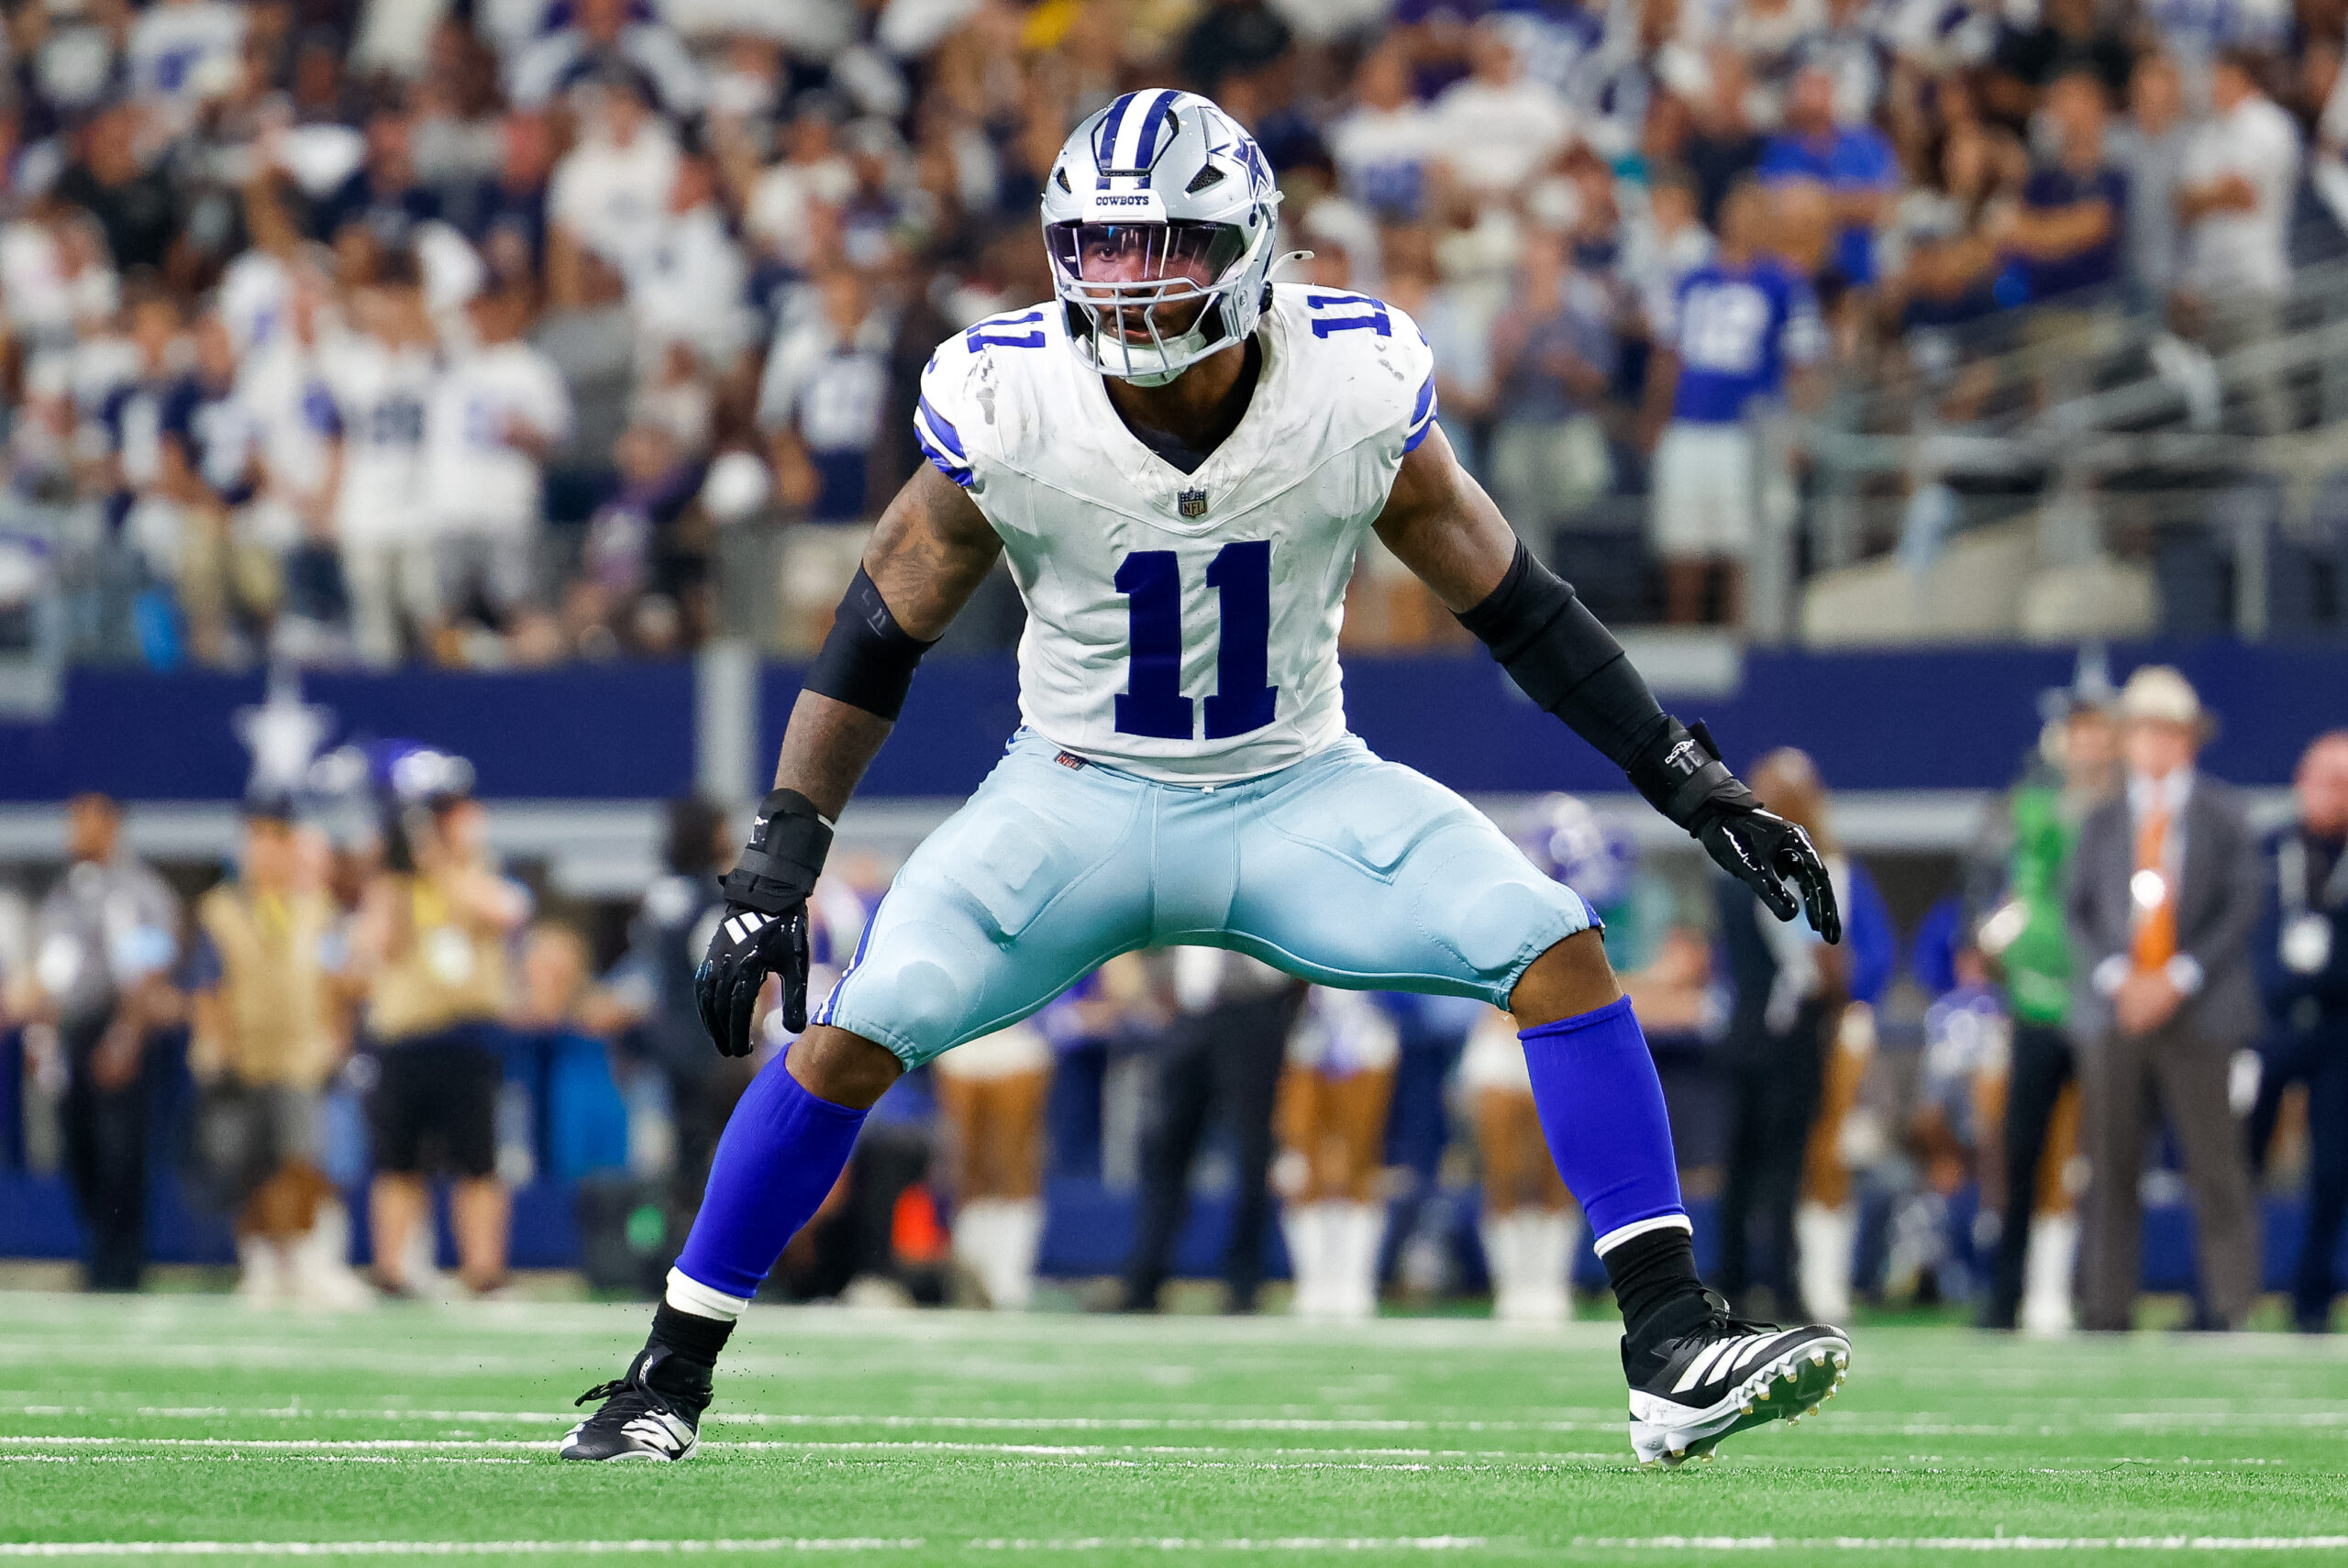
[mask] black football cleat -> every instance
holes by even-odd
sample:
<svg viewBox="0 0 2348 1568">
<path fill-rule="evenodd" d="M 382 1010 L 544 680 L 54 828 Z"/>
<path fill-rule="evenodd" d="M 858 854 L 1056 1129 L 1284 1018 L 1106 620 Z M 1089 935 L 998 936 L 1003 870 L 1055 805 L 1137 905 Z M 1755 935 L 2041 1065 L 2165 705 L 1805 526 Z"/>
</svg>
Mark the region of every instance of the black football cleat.
<svg viewBox="0 0 2348 1568">
<path fill-rule="evenodd" d="M 672 1462 L 692 1458 L 699 1449 L 698 1422 L 710 1399 L 710 1375 L 680 1363 L 666 1345 L 652 1345 L 640 1352 L 623 1378 L 592 1387 L 574 1403 L 603 1399 L 601 1407 L 562 1438 L 558 1452 L 563 1460 L 589 1462 L 637 1461 Z"/>
<path fill-rule="evenodd" d="M 1722 1299 L 1707 1292 L 1713 1309 L 1689 1330 L 1634 1354 L 1625 1340 L 1624 1361 L 1630 1382 L 1630 1434 L 1636 1457 L 1643 1465 L 1675 1467 L 1690 1459 L 1709 1462 L 1724 1438 L 1772 1420 L 1798 1421 L 1833 1397 L 1846 1377 L 1851 1348 L 1843 1331 L 1820 1324 L 1789 1329 L 1731 1318 Z"/>
</svg>

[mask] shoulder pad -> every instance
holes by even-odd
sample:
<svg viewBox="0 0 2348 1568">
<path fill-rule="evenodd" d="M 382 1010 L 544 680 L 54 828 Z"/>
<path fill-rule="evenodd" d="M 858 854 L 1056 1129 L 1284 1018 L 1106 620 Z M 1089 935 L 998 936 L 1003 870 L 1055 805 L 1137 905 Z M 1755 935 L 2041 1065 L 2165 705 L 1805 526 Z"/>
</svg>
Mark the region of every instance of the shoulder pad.
<svg viewBox="0 0 2348 1568">
<path fill-rule="evenodd" d="M 1048 306 L 1040 306 L 989 316 L 940 343 L 920 377 L 920 396 L 914 417 L 915 436 L 926 458 L 949 479 L 968 489 L 982 483 L 984 458 L 993 455 L 992 433 L 998 428 L 997 398 L 1028 356 L 1049 352 L 1052 324 Z"/>
<path fill-rule="evenodd" d="M 1274 307 L 1289 318 L 1290 342 L 1314 363 L 1313 383 L 1329 388 L 1350 405 L 1346 411 L 1368 434 L 1384 433 L 1399 442 L 1402 454 L 1414 450 L 1434 426 L 1437 414 L 1433 354 L 1422 329 L 1404 311 L 1373 296 L 1355 291 L 1283 283 L 1276 288 Z"/>
</svg>

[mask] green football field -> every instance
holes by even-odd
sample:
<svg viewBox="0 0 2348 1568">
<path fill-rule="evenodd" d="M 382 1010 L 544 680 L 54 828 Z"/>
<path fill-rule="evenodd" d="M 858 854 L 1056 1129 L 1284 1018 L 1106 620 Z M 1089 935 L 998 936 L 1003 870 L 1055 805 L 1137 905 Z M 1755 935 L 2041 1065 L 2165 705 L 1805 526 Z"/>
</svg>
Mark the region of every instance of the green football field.
<svg viewBox="0 0 2348 1568">
<path fill-rule="evenodd" d="M 0 1557 L 611 1560 L 1157 1562 L 1977 1561 L 1984 1551 L 2027 1549 L 2099 1560 L 2194 1555 L 2348 1562 L 2348 1358 L 2338 1341 L 2147 1334 L 2121 1342 L 2016 1343 L 1948 1328 L 1862 1328 L 1844 1395 L 1798 1429 L 1772 1425 L 1730 1443 L 1715 1465 L 1650 1474 L 1630 1463 L 1613 1335 L 1595 1322 L 1545 1334 L 1467 1319 L 1393 1319 L 1347 1331 L 1260 1320 L 754 1309 L 730 1353 L 702 1456 L 681 1466 L 579 1466 L 551 1458 L 573 1394 L 617 1371 L 641 1337 L 643 1309 L 575 1304 L 401 1307 L 340 1319 L 254 1312 L 219 1297 L 86 1297 L 0 1294 Z"/>
</svg>

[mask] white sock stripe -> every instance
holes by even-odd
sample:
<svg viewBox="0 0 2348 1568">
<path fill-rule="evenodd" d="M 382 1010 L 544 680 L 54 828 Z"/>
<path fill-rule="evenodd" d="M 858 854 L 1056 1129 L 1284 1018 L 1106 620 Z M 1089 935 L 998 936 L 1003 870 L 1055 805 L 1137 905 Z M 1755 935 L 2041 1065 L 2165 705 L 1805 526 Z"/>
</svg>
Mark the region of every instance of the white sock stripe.
<svg viewBox="0 0 2348 1568">
<path fill-rule="evenodd" d="M 1601 1257 L 1615 1247 L 1640 1235 L 1668 1229 L 1685 1231 L 1692 1235 L 1692 1222 L 1684 1212 L 1655 1216 L 1619 1227 L 1600 1236 L 1594 1243 L 1594 1251 Z"/>
<path fill-rule="evenodd" d="M 692 1279 L 673 1265 L 667 1276 L 664 1297 L 667 1305 L 691 1315 L 728 1322 L 737 1321 L 749 1304 L 748 1298 L 733 1297 Z"/>
</svg>

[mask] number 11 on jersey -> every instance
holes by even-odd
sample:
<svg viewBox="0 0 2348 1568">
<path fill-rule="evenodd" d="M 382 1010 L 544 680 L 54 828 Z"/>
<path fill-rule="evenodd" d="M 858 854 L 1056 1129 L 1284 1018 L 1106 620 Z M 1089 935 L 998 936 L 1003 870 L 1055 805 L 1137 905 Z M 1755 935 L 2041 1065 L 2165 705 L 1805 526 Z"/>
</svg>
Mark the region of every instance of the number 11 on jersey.
<svg viewBox="0 0 2348 1568">
<path fill-rule="evenodd" d="M 1192 701 L 1180 692 L 1182 644 L 1180 578 L 1177 554 L 1169 549 L 1130 552 L 1119 566 L 1113 585 L 1129 598 L 1130 668 L 1127 690 L 1115 696 L 1115 729 L 1123 734 L 1186 740 L 1193 735 Z M 1207 739 L 1231 738 L 1270 724 L 1275 715 L 1278 690 L 1268 684 L 1269 589 L 1269 540 L 1227 543 L 1207 567 L 1205 583 L 1217 590 L 1220 606 L 1216 693 L 1204 699 L 1204 733 Z"/>
</svg>

